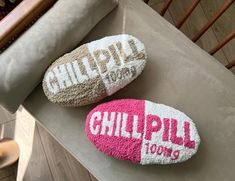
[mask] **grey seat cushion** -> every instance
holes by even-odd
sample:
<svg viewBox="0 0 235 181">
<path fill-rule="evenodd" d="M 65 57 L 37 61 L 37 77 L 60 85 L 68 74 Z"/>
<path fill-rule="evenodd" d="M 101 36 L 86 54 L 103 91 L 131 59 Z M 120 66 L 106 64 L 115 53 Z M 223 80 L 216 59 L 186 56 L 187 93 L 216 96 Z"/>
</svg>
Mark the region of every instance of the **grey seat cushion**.
<svg viewBox="0 0 235 181">
<path fill-rule="evenodd" d="M 161 166 L 154 165 L 150 166 L 138 166 L 124 161 L 120 161 L 109 157 L 97 151 L 94 146 L 90 144 L 84 133 L 86 115 L 95 105 L 76 108 L 64 108 L 53 104 L 48 101 L 44 95 L 41 86 L 36 89 L 26 101 L 24 105 L 39 122 L 45 126 L 53 136 L 81 162 L 94 176 L 103 181 L 107 180 L 118 181 L 122 180 L 135 181 L 152 180 L 156 181 L 165 180 L 179 181 L 202 180 L 234 180 L 235 174 L 235 161 L 234 157 L 235 151 L 235 78 L 233 74 L 223 67 L 220 63 L 197 46 L 160 16 L 150 8 L 140 1 L 134 0 L 121 0 L 118 8 L 98 24 L 86 38 L 83 42 L 88 42 L 109 35 L 123 33 L 132 34 L 141 40 L 146 46 L 148 57 L 146 67 L 142 75 L 129 85 L 115 95 L 103 101 L 120 98 L 132 98 L 145 99 L 164 104 L 174 107 L 182 111 L 194 120 L 201 137 L 201 144 L 197 154 L 191 159 L 184 163 L 175 165 Z"/>
</svg>

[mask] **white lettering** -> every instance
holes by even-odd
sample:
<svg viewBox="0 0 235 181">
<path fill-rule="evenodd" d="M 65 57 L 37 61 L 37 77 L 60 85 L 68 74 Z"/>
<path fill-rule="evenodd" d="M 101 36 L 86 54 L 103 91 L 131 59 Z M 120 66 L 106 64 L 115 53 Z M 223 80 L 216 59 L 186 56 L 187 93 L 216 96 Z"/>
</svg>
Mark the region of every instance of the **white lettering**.
<svg viewBox="0 0 235 181">
<path fill-rule="evenodd" d="M 117 114 L 116 123 L 116 125 L 115 136 L 119 136 L 120 128 L 121 114 L 119 111 Z"/>
<path fill-rule="evenodd" d="M 66 65 L 68 72 L 73 84 L 75 85 L 79 83 L 78 82 L 75 76 L 71 63 L 66 63 Z"/>
<path fill-rule="evenodd" d="M 102 126 L 101 133 L 99 134 L 104 134 L 102 135 L 106 134 L 106 128 L 108 128 L 108 130 L 107 135 L 111 136 L 112 134 L 114 122 L 116 112 L 115 114 L 115 112 L 111 112 L 110 116 L 110 120 L 108 120 L 108 116 L 109 114 L 108 112 L 104 112 L 103 120 L 102 122 Z"/>
<path fill-rule="evenodd" d="M 91 79 L 96 77 L 97 76 L 98 76 L 97 70 L 92 70 L 88 61 L 88 58 L 86 57 L 85 56 L 82 60 L 84 66 L 85 66 L 87 73 L 89 77 L 90 79 L 91 77 Z"/>
<path fill-rule="evenodd" d="M 114 43 L 114 42 L 109 45 L 103 49 L 97 49 L 96 47 L 90 46 L 89 51 L 89 56 L 85 56 L 76 61 L 75 58 L 71 61 L 60 65 L 58 65 L 53 68 L 51 73 L 49 72 L 47 76 L 45 81 L 49 91 L 55 94 L 61 90 L 77 84 L 82 83 L 88 79 L 92 79 L 100 75 L 99 70 L 103 69 L 103 73 L 109 72 L 113 73 L 111 75 L 107 74 L 106 78 L 110 84 L 118 80 L 126 79 L 130 77 L 130 76 L 134 77 L 137 70 L 126 68 L 126 69 L 118 69 L 117 72 L 111 70 L 117 67 L 124 63 L 119 59 L 123 58 L 125 59 L 133 54 L 138 53 L 138 51 L 133 40 L 128 41 L 129 46 L 127 49 L 132 51 L 127 51 L 125 46 L 128 44 L 123 44 L 123 42 Z M 91 63 L 94 63 L 97 67 L 95 68 L 91 66 Z M 50 81 L 56 78 L 57 82 Z M 96 56 L 95 52 L 98 52 L 98 55 Z M 90 57 L 93 57 L 93 59 L 89 60 Z"/>
<path fill-rule="evenodd" d="M 73 61 L 72 64 L 75 71 L 76 76 L 78 81 L 81 83 L 82 83 L 86 80 L 88 80 L 88 79 L 87 75 L 82 74 L 81 72 L 77 61 Z"/>
<path fill-rule="evenodd" d="M 138 126 L 138 117 L 139 116 L 135 115 L 133 117 L 133 125 L 132 136 L 133 138 L 137 138 L 137 139 L 141 138 L 141 133 L 137 132 Z"/>
<path fill-rule="evenodd" d="M 68 74 L 65 67 L 65 64 L 63 64 L 58 66 L 57 66 L 53 68 L 53 72 L 54 71 L 58 81 L 60 89 L 63 89 L 71 86 L 72 84 L 72 82 L 71 82 Z"/>
<path fill-rule="evenodd" d="M 101 121 L 101 112 L 94 112 L 91 117 L 90 122 L 90 129 L 91 133 L 95 135 L 99 132 L 100 128 L 100 125 L 96 125 L 95 129 L 94 127 L 94 123 L 96 119 L 97 120 Z"/>
<path fill-rule="evenodd" d="M 121 135 L 125 137 L 130 138 L 130 133 L 126 131 L 126 127 L 128 115 L 127 113 L 123 113 L 122 120 L 122 126 L 121 131 Z"/>
<path fill-rule="evenodd" d="M 45 80 L 49 91 L 55 94 L 58 92 L 59 92 L 59 88 L 57 84 L 56 83 L 52 83 L 52 81 L 55 77 L 54 73 L 51 71 L 49 71 L 46 76 Z"/>
</svg>

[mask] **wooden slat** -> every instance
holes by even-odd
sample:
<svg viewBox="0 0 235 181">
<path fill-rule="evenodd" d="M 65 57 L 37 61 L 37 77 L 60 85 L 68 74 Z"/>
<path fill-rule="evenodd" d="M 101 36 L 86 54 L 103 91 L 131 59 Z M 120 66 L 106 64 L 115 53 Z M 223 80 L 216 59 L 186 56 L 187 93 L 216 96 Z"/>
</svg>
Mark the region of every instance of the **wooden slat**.
<svg viewBox="0 0 235 181">
<path fill-rule="evenodd" d="M 152 8 L 159 13 L 164 3 L 165 2 L 157 2 L 159 3 L 155 3 L 151 5 Z M 175 25 L 173 20 L 169 12 L 169 9 L 168 9 L 165 14 L 164 17 L 165 19 L 173 25 Z"/>
<path fill-rule="evenodd" d="M 186 12 L 184 13 L 182 17 L 178 22 L 176 25 L 177 28 L 179 29 L 184 23 L 196 7 L 200 1 L 201 0 L 193 0 L 193 1 L 190 5 Z"/>
<path fill-rule="evenodd" d="M 169 7 L 172 2 L 172 0 L 167 0 L 164 5 L 159 14 L 162 16 L 164 16 L 165 13 Z"/>
<path fill-rule="evenodd" d="M 18 34 L 29 24 L 43 12 L 55 2 L 55 0 L 24 0 L 5 17 L 0 21 L 0 49 L 2 49 L 12 38 Z"/>
<path fill-rule="evenodd" d="M 218 18 L 226 11 L 235 0 L 227 0 L 221 7 L 208 21 L 201 29 L 192 39 L 193 42 L 195 42 L 205 33 Z"/>
<path fill-rule="evenodd" d="M 217 40 L 221 40 L 225 37 L 235 29 L 235 23 L 234 18 L 230 18 L 235 16 L 235 3 L 233 3 L 228 10 L 226 10 L 220 18 L 212 25 L 210 29 L 213 30 Z M 219 0 L 213 0 L 212 4 L 210 0 L 202 0 L 200 3 L 203 9 L 205 15 L 209 18 L 221 7 L 224 2 L 224 0 L 223 1 Z M 226 65 L 230 62 L 235 58 L 235 53 L 234 49 L 235 45 L 235 38 L 234 38 L 230 41 L 212 56 L 216 56 L 219 54 L 223 54 L 226 56 L 227 62 L 224 62 L 224 65 Z M 219 43 L 219 42 L 216 44 L 212 45 L 208 51 L 208 52 Z M 235 75 L 235 67 L 234 67 L 230 69 Z M 204 39 L 204 37 L 207 33 L 203 36 Z"/>
<path fill-rule="evenodd" d="M 189 16 L 188 20 L 185 22 L 181 28 L 181 30 L 184 34 L 190 38 L 193 37 L 200 27 L 202 27 L 208 20 L 208 19 L 205 15 L 201 6 L 201 3 L 205 1 L 203 0 L 198 5 L 195 9 L 193 13 Z M 173 19 L 175 23 L 176 22 L 181 18 L 183 13 L 180 12 L 185 12 L 190 5 L 191 2 L 187 0 L 176 0 L 174 1 L 173 1 L 169 9 L 168 10 L 172 16 Z M 209 52 L 211 48 L 219 43 L 217 39 L 212 30 L 213 29 L 209 29 L 206 34 L 195 43 L 203 49 Z M 228 62 L 226 58 L 223 53 L 224 52 L 218 52 L 215 54 L 215 58 L 220 61 L 225 66 Z"/>
<path fill-rule="evenodd" d="M 234 60 L 227 64 L 226 67 L 226 68 L 230 69 L 235 66 L 235 58 Z"/>
<path fill-rule="evenodd" d="M 226 44 L 235 37 L 235 28 L 231 33 L 226 36 L 223 40 L 218 43 L 218 45 L 217 45 L 208 52 L 212 55 L 214 54 Z"/>
<path fill-rule="evenodd" d="M 150 0 L 148 1 L 148 4 L 150 6 L 154 5 L 154 4 L 159 4 L 159 3 L 162 3 L 163 4 L 165 2 L 165 0 Z M 162 6 L 163 6 L 163 5 Z"/>
</svg>

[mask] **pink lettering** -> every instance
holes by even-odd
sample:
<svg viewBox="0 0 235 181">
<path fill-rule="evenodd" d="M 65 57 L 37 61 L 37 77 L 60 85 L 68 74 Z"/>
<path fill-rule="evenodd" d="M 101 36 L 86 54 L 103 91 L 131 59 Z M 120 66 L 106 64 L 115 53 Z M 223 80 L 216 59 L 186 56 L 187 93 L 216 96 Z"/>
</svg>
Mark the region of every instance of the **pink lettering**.
<svg viewBox="0 0 235 181">
<path fill-rule="evenodd" d="M 158 132 L 161 129 L 162 125 L 160 117 L 156 116 L 158 115 L 153 115 L 149 114 L 151 115 L 147 115 L 147 126 L 145 139 L 150 140 L 151 140 L 152 136 L 153 131 L 154 132 Z"/>
<path fill-rule="evenodd" d="M 171 160 L 175 160 L 179 158 L 180 152 L 179 150 L 175 150 L 173 153 L 173 158 L 171 158 Z"/>
<path fill-rule="evenodd" d="M 191 141 L 190 138 L 190 123 L 186 121 L 184 123 L 184 135 L 185 133 L 184 142 L 184 146 L 189 148 L 193 148 L 194 150 L 195 146 L 195 141 Z"/>
<path fill-rule="evenodd" d="M 163 134 L 162 141 L 168 141 L 169 137 L 169 133 L 170 119 L 168 118 L 164 118 L 163 121 L 164 125 L 164 129 Z"/>
<path fill-rule="evenodd" d="M 156 144 L 152 144 L 154 145 L 151 145 L 150 150 L 153 155 L 156 151 L 156 147 L 157 148 Z"/>
<path fill-rule="evenodd" d="M 184 121 L 182 127 L 179 127 L 179 121 L 173 118 L 165 118 L 161 119 L 159 116 L 150 114 L 146 116 L 145 138 L 141 137 L 144 135 L 143 132 L 144 124 L 142 120 L 140 120 L 139 116 L 133 114 L 131 116 L 126 113 L 118 112 L 109 112 L 107 111 L 103 112 L 97 111 L 92 114 L 90 119 L 90 123 L 89 127 L 92 134 L 95 135 L 99 134 L 109 136 L 124 137 L 128 138 L 152 140 L 152 135 L 158 132 L 162 134 L 158 136 L 159 141 L 167 142 L 171 142 L 172 144 L 181 145 L 190 149 L 195 149 L 196 145 L 195 140 L 192 140 L 190 132 L 190 121 Z M 155 146 L 147 147 L 147 151 L 149 148 L 151 152 L 156 152 L 155 149 L 159 150 L 166 155 L 171 155 L 172 150 L 167 149 L 162 151 L 161 147 L 159 148 Z"/>
<path fill-rule="evenodd" d="M 149 143 L 145 143 L 146 148 L 145 153 L 145 154 L 149 154 L 153 155 L 155 154 L 160 156 L 163 155 L 164 157 L 168 157 L 172 160 L 175 160 L 179 158 L 180 154 L 180 150 L 175 150 L 175 151 L 171 148 L 167 148 L 166 146 L 160 145 L 159 146 L 155 144 L 152 144 L 148 142 Z"/>
<path fill-rule="evenodd" d="M 170 148 L 164 147 L 163 151 L 164 153 L 165 158 L 166 157 L 170 157 L 172 153 L 173 149 L 172 151 L 172 148 Z"/>
<path fill-rule="evenodd" d="M 163 146 L 159 145 L 161 146 L 159 146 L 158 145 L 157 154 L 160 155 L 163 153 Z"/>
<path fill-rule="evenodd" d="M 172 118 L 171 121 L 171 142 L 175 144 L 182 145 L 183 145 L 183 138 L 179 136 L 179 137 L 175 134 L 177 134 L 177 122 L 178 124 L 177 120 Z"/>
</svg>

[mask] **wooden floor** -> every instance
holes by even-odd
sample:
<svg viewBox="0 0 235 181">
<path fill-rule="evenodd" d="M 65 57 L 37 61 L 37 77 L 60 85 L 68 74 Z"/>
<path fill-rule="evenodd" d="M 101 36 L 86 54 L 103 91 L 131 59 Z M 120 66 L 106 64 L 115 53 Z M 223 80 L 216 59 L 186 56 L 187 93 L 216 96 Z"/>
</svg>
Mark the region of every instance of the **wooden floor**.
<svg viewBox="0 0 235 181">
<path fill-rule="evenodd" d="M 16 115 L 10 115 L 0 107 L 0 123 L 1 127 L 0 132 L 1 137 L 10 137 L 15 139 L 19 145 L 21 154 L 18 163 L 8 168 L 0 170 L 0 181 L 16 181 L 14 180 L 22 181 L 20 180 L 29 181 L 96 181 L 96 179 L 67 151 L 41 126 L 35 120 L 24 108 L 20 108 Z"/>
<path fill-rule="evenodd" d="M 233 3 L 229 9 L 214 23 L 214 25 L 195 43 L 208 52 L 211 48 L 218 44 L 220 40 L 233 30 L 235 29 L 235 23 L 234 19 L 235 15 L 235 3 Z M 180 29 L 187 37 L 192 38 L 208 20 L 219 8 L 226 0 L 201 0 L 199 4 L 193 12 L 188 19 Z M 173 0 L 169 8 L 164 17 L 174 26 L 179 19 L 186 10 L 189 5 L 193 0 Z M 224 65 L 231 61 L 235 59 L 235 38 L 226 45 L 213 56 Z M 164 3 L 164 0 L 150 0 L 149 4 L 155 11 L 159 12 Z M 231 70 L 235 75 L 235 66 Z"/>
</svg>

